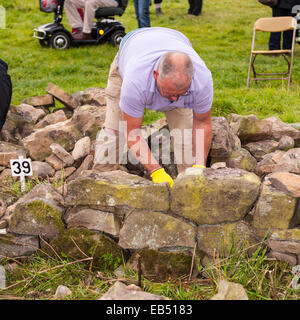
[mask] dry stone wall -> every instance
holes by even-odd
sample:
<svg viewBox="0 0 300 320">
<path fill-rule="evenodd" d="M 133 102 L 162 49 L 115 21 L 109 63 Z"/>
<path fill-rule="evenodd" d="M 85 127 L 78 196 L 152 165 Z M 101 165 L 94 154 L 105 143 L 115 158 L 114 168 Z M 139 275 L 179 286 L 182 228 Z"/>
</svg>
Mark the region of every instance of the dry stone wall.
<svg viewBox="0 0 300 320">
<path fill-rule="evenodd" d="M 292 266 L 300 263 L 300 132 L 295 126 L 283 123 L 275 117 L 259 120 L 255 115 L 243 116 L 231 114 L 227 117 L 212 117 L 213 137 L 206 169 L 188 168 L 178 176 L 173 154 L 171 154 L 172 164 L 163 165 L 164 149 L 159 145 L 160 162 L 176 181 L 170 190 L 167 184 L 154 184 L 141 166 L 130 163 L 114 171 L 99 173 L 94 165 L 95 138 L 103 123 L 105 114 L 105 96 L 103 88 L 89 88 L 72 96 L 53 84 L 49 84 L 45 95 L 25 99 L 21 105 L 11 107 L 1 134 L 0 147 L 0 258 L 25 256 L 38 252 L 50 255 L 65 255 L 73 259 L 84 259 L 93 256 L 93 267 L 102 270 L 115 270 L 124 263 L 150 279 L 163 281 L 169 278 L 198 274 L 198 265 L 211 261 L 215 255 L 227 256 L 233 243 L 248 248 L 250 253 L 262 244 L 268 248 L 269 257 L 289 262 Z M 31 157 L 34 175 L 41 182 L 19 198 L 9 191 L 8 179 L 12 179 L 9 161 L 20 156 Z M 164 118 L 144 129 L 145 136 L 150 146 L 152 139 L 165 136 L 167 125 Z M 49 113 L 49 107 L 54 107 L 56 99 L 64 104 L 65 108 Z"/>
</svg>

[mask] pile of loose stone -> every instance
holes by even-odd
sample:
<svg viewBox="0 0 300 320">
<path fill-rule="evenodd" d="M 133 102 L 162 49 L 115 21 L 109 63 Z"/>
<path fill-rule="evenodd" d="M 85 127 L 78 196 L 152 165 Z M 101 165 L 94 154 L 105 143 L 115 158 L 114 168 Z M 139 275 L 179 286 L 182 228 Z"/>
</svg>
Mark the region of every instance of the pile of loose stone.
<svg viewBox="0 0 300 320">
<path fill-rule="evenodd" d="M 254 115 L 242 116 L 234 114 L 224 117 L 212 117 L 213 138 L 206 169 L 190 168 L 178 175 L 174 161 L 163 167 L 176 179 L 172 190 L 165 184 L 154 184 L 140 165 L 128 164 L 121 170 L 99 173 L 94 163 L 95 138 L 104 121 L 105 113 L 105 94 L 103 88 L 92 88 L 70 95 L 54 84 L 49 84 L 46 95 L 25 99 L 21 105 L 11 107 L 1 134 L 0 147 L 0 241 L 0 257 L 17 257 L 29 255 L 38 251 L 49 255 L 64 254 L 73 259 L 93 258 L 93 267 L 102 270 L 114 270 L 118 272 L 124 263 L 146 277 L 160 281 L 181 276 L 198 276 L 198 263 L 208 265 L 215 255 L 226 256 L 232 247 L 232 242 L 252 252 L 261 244 L 267 246 L 269 257 L 288 262 L 292 265 L 300 264 L 300 252 L 300 132 L 295 124 L 287 124 L 274 117 L 260 120 Z M 42 182 L 18 200 L 8 189 L 6 180 L 11 177 L 10 160 L 20 156 L 31 157 L 34 175 Z M 150 145 L 153 138 L 165 138 L 167 125 L 164 118 L 145 128 L 145 137 Z M 50 113 L 48 108 L 54 106 L 57 99 L 65 106 Z M 161 163 L 165 157 L 161 142 L 159 152 Z"/>
</svg>

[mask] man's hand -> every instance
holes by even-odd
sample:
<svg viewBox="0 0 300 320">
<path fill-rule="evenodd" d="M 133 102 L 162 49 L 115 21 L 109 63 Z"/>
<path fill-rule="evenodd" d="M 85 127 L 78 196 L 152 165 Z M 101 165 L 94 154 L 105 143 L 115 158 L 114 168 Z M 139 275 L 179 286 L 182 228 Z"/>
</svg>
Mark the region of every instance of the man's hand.
<svg viewBox="0 0 300 320">
<path fill-rule="evenodd" d="M 160 183 L 167 182 L 172 189 L 172 185 L 173 187 L 174 182 L 171 176 L 165 172 L 164 168 L 161 168 L 151 173 L 151 177 L 153 182 L 156 183 Z"/>
</svg>

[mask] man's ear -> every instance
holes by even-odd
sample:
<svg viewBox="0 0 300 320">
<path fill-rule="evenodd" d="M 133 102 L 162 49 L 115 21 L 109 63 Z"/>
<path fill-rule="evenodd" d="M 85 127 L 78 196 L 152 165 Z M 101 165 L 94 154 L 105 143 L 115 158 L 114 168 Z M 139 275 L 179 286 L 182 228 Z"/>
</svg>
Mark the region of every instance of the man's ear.
<svg viewBox="0 0 300 320">
<path fill-rule="evenodd" d="M 159 71 L 158 70 L 154 70 L 153 72 L 153 76 L 156 81 L 159 76 Z"/>
</svg>

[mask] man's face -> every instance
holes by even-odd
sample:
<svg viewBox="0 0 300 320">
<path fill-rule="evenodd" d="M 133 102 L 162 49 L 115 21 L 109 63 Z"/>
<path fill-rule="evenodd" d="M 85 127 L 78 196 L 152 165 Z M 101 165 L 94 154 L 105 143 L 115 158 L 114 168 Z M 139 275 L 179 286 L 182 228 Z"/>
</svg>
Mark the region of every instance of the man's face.
<svg viewBox="0 0 300 320">
<path fill-rule="evenodd" d="M 157 87 L 161 95 L 166 98 L 170 101 L 176 101 L 178 100 L 180 96 L 185 95 L 190 86 L 190 81 L 188 81 L 185 87 L 179 90 L 175 88 L 174 87 L 173 82 L 171 78 L 165 78 L 161 80 L 158 75 L 158 71 L 154 71 L 154 77 L 156 80 Z"/>
</svg>

